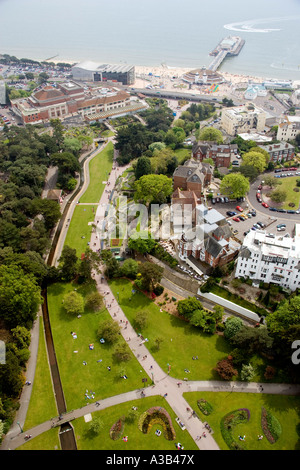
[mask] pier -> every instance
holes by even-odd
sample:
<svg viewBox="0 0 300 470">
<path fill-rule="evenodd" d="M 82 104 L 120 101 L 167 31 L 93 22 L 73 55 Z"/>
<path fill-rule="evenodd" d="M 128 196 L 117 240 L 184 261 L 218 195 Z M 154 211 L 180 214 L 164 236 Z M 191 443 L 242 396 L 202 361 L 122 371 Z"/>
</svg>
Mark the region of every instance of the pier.
<svg viewBox="0 0 300 470">
<path fill-rule="evenodd" d="M 235 36 L 230 36 L 223 39 L 218 45 L 209 55 L 215 56 L 214 58 L 208 67 L 208 69 L 214 72 L 218 69 L 227 56 L 235 56 L 239 54 L 241 50 L 245 43 L 245 40 L 239 37 Z"/>
</svg>

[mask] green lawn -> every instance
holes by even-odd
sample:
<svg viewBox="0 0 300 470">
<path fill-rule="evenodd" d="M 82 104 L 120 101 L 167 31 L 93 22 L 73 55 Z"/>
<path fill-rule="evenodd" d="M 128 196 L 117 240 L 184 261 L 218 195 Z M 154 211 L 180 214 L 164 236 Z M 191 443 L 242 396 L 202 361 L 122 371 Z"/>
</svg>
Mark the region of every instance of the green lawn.
<svg viewBox="0 0 300 470">
<path fill-rule="evenodd" d="M 68 230 L 64 244 L 76 249 L 77 255 L 80 257 L 82 253 L 84 253 L 91 239 L 92 225 L 88 223 L 94 222 L 97 209 L 97 205 L 93 206 L 89 205 L 76 205 L 71 221 L 69 225 Z"/>
<path fill-rule="evenodd" d="M 19 450 L 30 450 L 28 451 L 43 450 L 41 451 L 48 450 L 50 451 L 55 450 L 61 450 L 60 442 L 59 437 L 59 432 L 60 428 L 58 427 L 45 432 L 34 438 L 28 441 L 21 446 L 16 449 Z"/>
<path fill-rule="evenodd" d="M 247 423 L 238 425 L 234 430 L 234 436 L 239 443 L 247 450 L 300 450 L 300 445 L 299 434 L 297 434 L 296 427 L 299 423 L 300 403 L 300 397 L 289 396 L 230 392 L 192 392 L 183 394 L 193 409 L 197 410 L 198 415 L 202 421 L 207 421 L 212 428 L 214 432 L 213 436 L 219 446 L 223 450 L 229 450 L 221 434 L 220 425 L 221 418 L 228 413 L 239 408 L 247 408 L 250 412 L 250 418 Z M 261 426 L 261 408 L 262 406 L 270 411 L 279 421 L 282 429 L 282 433 L 278 441 L 273 444 L 269 443 L 265 436 L 262 440 L 258 440 L 258 435 L 263 434 Z M 206 399 L 213 407 L 213 411 L 210 415 L 206 416 L 198 409 L 197 402 L 200 398 Z M 238 440 L 238 435 L 246 435 L 246 440 L 242 442 Z"/>
<path fill-rule="evenodd" d="M 36 321 L 40 321 L 39 341 L 36 370 L 34 380 L 32 384 L 32 392 L 25 423 L 24 426 L 24 430 L 29 429 L 43 422 L 48 420 L 57 415 L 57 410 L 54 396 L 46 350 L 42 318 L 41 317 Z"/>
<path fill-rule="evenodd" d="M 55 348 L 61 379 L 68 411 L 81 407 L 88 403 L 142 387 L 142 379 L 145 375 L 133 354 L 128 362 L 118 362 L 112 357 L 116 345 L 101 344 L 97 337 L 97 331 L 100 323 L 111 317 L 105 307 L 99 312 L 94 313 L 86 310 L 84 314 L 79 318 L 67 315 L 63 307 L 62 300 L 66 293 L 76 288 L 78 292 L 85 297 L 96 286 L 84 284 L 80 286 L 72 283 L 55 283 L 48 288 L 48 305 Z M 85 397 L 86 391 L 93 393 L 94 397 L 90 400 Z M 75 332 L 78 336 L 75 340 L 70 332 Z M 94 344 L 94 349 L 89 349 L 89 344 Z M 127 381 L 120 377 L 127 374 Z M 126 342 L 120 335 L 120 343 Z M 111 366 L 111 372 L 106 368 Z M 87 365 L 82 364 L 85 360 Z"/>
<path fill-rule="evenodd" d="M 103 425 L 102 429 L 98 435 L 92 435 L 89 429 L 89 423 L 85 423 L 84 418 L 77 419 L 71 423 L 74 425 L 78 449 L 79 450 L 175 450 L 175 443 L 179 442 L 184 446 L 184 450 L 198 450 L 198 448 L 189 434 L 186 429 L 183 432 L 175 421 L 176 416 L 165 400 L 159 396 L 149 397 L 125 403 L 93 413 L 92 417 L 99 417 Z M 164 438 L 163 433 L 158 437 L 155 433 L 156 429 L 162 430 L 161 424 L 154 424 L 148 434 L 142 433 L 138 427 L 138 419 L 133 423 L 125 423 L 124 433 L 120 439 L 116 440 L 111 439 L 109 433 L 111 426 L 123 416 L 127 417 L 133 406 L 138 407 L 138 417 L 150 408 L 154 406 L 159 406 L 164 408 L 170 415 L 176 435 L 175 441 L 169 441 Z M 128 441 L 124 442 L 121 438 L 128 435 Z"/>
<path fill-rule="evenodd" d="M 178 160 L 178 164 L 182 164 L 186 157 L 190 157 L 191 155 L 191 150 L 187 148 L 179 148 L 174 151 L 174 153 Z"/>
<path fill-rule="evenodd" d="M 300 191 L 296 193 L 293 189 L 297 187 L 296 180 L 299 179 L 299 176 L 298 176 L 293 177 L 279 178 L 280 185 L 277 186 L 278 189 L 286 191 L 287 195 L 286 200 L 282 205 L 282 208 L 287 209 L 291 209 L 298 210 L 300 201 Z M 294 203 L 295 205 L 294 207 L 290 207 L 288 203 Z"/>
<path fill-rule="evenodd" d="M 100 152 L 90 161 L 89 166 L 90 182 L 88 187 L 84 194 L 81 196 L 80 201 L 82 203 L 97 203 L 100 201 L 105 185 L 102 181 L 106 181 L 108 177 L 108 173 L 111 171 L 112 167 L 114 151 L 112 142 L 109 142 L 101 152 Z"/>
<path fill-rule="evenodd" d="M 209 380 L 218 379 L 217 373 L 213 370 L 219 360 L 225 357 L 230 350 L 224 338 L 218 335 L 210 335 L 204 334 L 198 329 L 192 326 L 188 323 L 178 318 L 163 311 L 161 312 L 159 307 L 145 295 L 139 292 L 132 294 L 132 285 L 128 280 L 122 279 L 110 280 L 110 286 L 117 299 L 119 291 L 119 303 L 130 323 L 134 325 L 134 319 L 137 312 L 143 311 L 148 313 L 148 323 L 146 327 L 142 332 L 143 336 L 149 339 L 147 346 L 162 369 L 167 372 L 168 368 L 167 364 L 171 365 L 170 375 L 182 380 L 186 377 L 190 380 Z M 158 352 L 155 347 L 154 341 L 158 336 L 164 339 Z M 192 360 L 193 356 L 198 356 L 199 360 Z M 190 370 L 188 374 L 185 369 Z"/>
</svg>

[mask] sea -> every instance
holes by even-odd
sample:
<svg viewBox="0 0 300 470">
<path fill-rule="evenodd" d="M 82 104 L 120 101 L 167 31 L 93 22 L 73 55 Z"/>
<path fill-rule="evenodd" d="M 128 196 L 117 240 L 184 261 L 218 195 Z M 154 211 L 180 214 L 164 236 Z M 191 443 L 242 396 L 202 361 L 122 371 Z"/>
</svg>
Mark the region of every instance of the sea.
<svg viewBox="0 0 300 470">
<path fill-rule="evenodd" d="M 88 60 L 111 64 L 123 64 L 155 67 L 163 64 L 169 67 L 199 68 L 208 66 L 212 58 L 209 54 L 224 37 L 237 35 L 245 39 L 245 45 L 238 56 L 226 59 L 218 71 L 269 78 L 300 80 L 300 0 L 253 0 L 249 1 L 235 0 L 23 0 L 0 0 L 0 54 L 9 54 L 21 58 L 65 60 L 79 62 Z"/>
</svg>

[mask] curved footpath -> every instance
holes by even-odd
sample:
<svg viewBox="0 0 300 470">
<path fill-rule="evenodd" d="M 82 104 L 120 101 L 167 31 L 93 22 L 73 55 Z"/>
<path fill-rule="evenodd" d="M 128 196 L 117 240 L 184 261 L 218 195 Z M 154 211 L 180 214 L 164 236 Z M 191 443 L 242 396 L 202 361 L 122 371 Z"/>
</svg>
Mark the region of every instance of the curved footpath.
<svg viewBox="0 0 300 470">
<path fill-rule="evenodd" d="M 93 274 L 99 291 L 105 297 L 106 307 L 114 321 L 120 322 L 122 335 L 142 367 L 153 380 L 154 385 L 107 398 L 84 406 L 80 408 L 63 414 L 62 419 L 57 418 L 49 420 L 31 429 L 26 430 L 26 434 L 31 434 L 33 438 L 50 429 L 68 422 L 92 412 L 98 411 L 121 403 L 142 398 L 141 391 L 147 396 L 160 395 L 164 397 L 175 413 L 185 425 L 187 430 L 196 443 L 200 450 L 220 450 L 212 435 L 206 432 L 207 438 L 197 439 L 205 429 L 204 424 L 197 416 L 193 416 L 188 403 L 183 397 L 183 393 L 195 391 L 240 392 L 296 395 L 300 394 L 300 386 L 285 384 L 267 384 L 236 382 L 210 381 L 185 381 L 181 382 L 165 373 L 150 354 L 146 346 L 128 321 L 124 313 L 114 297 L 107 282 L 103 277 L 103 272 Z M 14 424 L 4 439 L 0 450 L 16 449 L 24 443 L 24 435 L 20 431 L 17 418 L 22 427 L 25 420 L 30 395 L 29 388 L 24 387 L 20 402 L 20 409 Z M 33 381 L 37 350 L 37 337 L 39 319 L 37 319 L 33 331 L 33 350 L 32 365 L 28 369 L 27 379 Z M 95 223 L 104 217 L 105 208 L 109 202 L 109 195 L 104 190 L 99 204 L 100 210 L 96 214 Z M 121 173 L 116 163 L 115 170 L 112 170 L 109 179 L 112 189 L 117 178 Z M 96 251 L 99 246 L 97 231 L 92 233 L 90 247 Z M 87 168 L 85 164 L 85 174 L 88 174 Z"/>
</svg>

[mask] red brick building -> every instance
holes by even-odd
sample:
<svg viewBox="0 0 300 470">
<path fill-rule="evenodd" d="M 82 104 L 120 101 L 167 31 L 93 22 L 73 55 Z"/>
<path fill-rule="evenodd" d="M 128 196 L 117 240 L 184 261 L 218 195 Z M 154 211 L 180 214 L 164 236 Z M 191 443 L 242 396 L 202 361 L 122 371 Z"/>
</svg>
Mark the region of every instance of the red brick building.
<svg viewBox="0 0 300 470">
<path fill-rule="evenodd" d="M 62 119 L 73 114 L 77 113 L 84 117 L 92 116 L 102 112 L 108 112 L 120 108 L 124 108 L 130 104 L 130 95 L 125 91 L 110 87 L 106 87 L 85 89 L 73 81 L 69 81 L 56 86 L 48 85 L 36 89 L 29 98 L 16 99 L 11 101 L 13 111 L 20 116 L 25 124 L 30 123 L 38 123 L 57 118 Z"/>
<path fill-rule="evenodd" d="M 202 162 L 204 159 L 211 158 L 214 162 L 215 167 L 224 167 L 228 168 L 231 162 L 232 158 L 235 159 L 238 152 L 238 146 L 235 144 L 218 144 L 214 142 L 201 141 L 195 143 L 192 148 L 192 155 L 195 160 Z"/>
<path fill-rule="evenodd" d="M 185 162 L 184 165 L 177 167 L 173 174 L 173 186 L 175 191 L 178 188 L 184 191 L 194 191 L 199 193 L 203 192 L 204 187 L 211 183 L 213 173 L 213 169 L 211 165 L 207 163 L 200 163 L 192 160 L 192 159 Z"/>
</svg>

